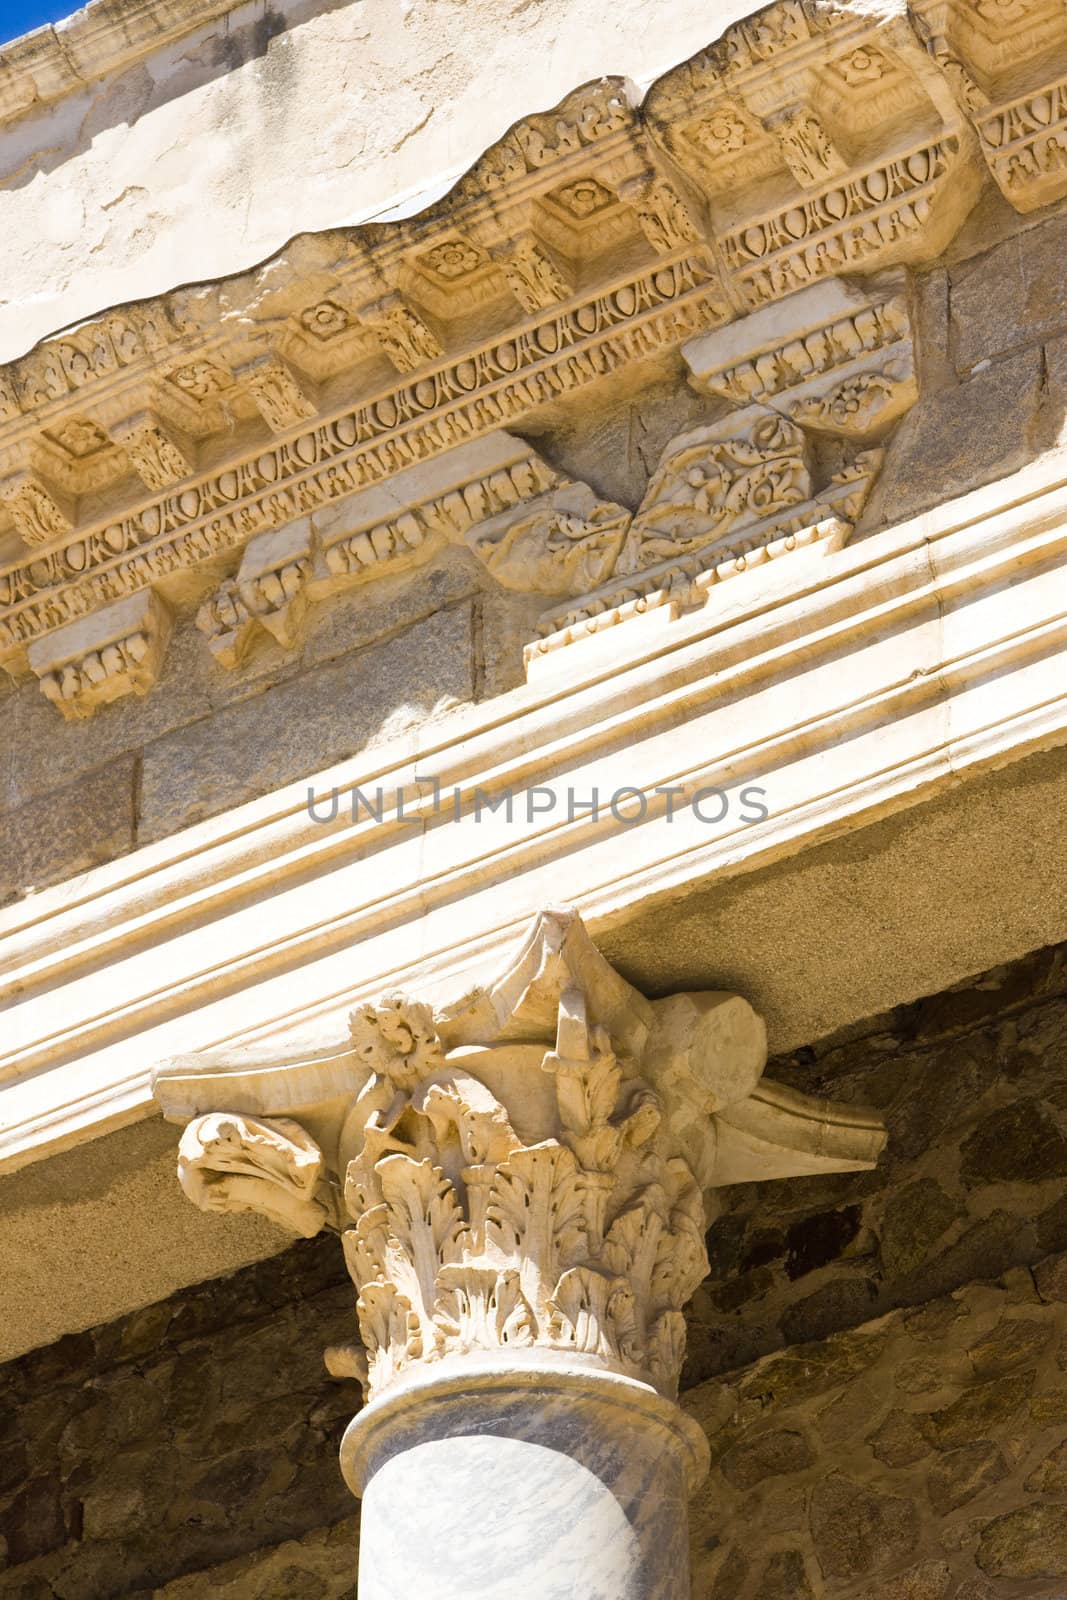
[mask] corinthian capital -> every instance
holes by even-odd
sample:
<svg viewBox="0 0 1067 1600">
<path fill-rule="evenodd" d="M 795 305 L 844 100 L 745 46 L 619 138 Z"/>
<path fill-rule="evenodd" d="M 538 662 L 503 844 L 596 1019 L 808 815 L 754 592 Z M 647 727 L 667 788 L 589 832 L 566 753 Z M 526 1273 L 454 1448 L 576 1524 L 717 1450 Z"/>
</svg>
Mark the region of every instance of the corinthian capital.
<svg viewBox="0 0 1067 1600">
<path fill-rule="evenodd" d="M 157 1075 L 156 1093 L 169 1117 L 190 1121 L 180 1147 L 185 1192 L 205 1210 L 255 1209 L 305 1234 L 336 1225 L 354 1284 L 368 1393 L 376 1398 L 405 1375 L 474 1355 L 533 1365 L 574 1363 L 676 1392 L 685 1343 L 683 1308 L 709 1269 L 703 1243 L 710 1190 L 723 1183 L 871 1166 L 885 1137 L 873 1117 L 762 1083 L 766 1039 L 762 1020 L 742 998 L 724 993 L 681 994 L 649 1003 L 604 960 L 572 910 L 550 910 L 539 916 L 526 942 L 497 981 L 438 1013 L 419 1001 L 395 995 L 353 1013 L 350 1038 L 336 1053 L 293 1063 L 210 1060 L 171 1063 Z"/>
</svg>

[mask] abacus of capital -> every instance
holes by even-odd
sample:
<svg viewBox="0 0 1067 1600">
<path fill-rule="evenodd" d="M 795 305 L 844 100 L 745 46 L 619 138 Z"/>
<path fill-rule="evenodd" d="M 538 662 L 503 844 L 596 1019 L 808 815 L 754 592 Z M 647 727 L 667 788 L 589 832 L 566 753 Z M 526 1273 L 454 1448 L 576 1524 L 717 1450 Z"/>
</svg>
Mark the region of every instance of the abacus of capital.
<svg viewBox="0 0 1067 1600">
<path fill-rule="evenodd" d="M 205 1211 L 258 1211 L 304 1236 L 336 1229 L 357 1294 L 359 1343 L 325 1352 L 332 1373 L 361 1378 L 366 1403 L 345 1432 L 341 1470 L 362 1504 L 360 1600 L 511 1595 L 527 1600 L 681 1600 L 689 1594 L 686 1500 L 707 1469 L 708 1440 L 676 1403 L 685 1339 L 684 1306 L 708 1271 L 703 1235 L 714 1214 L 715 1190 L 723 1185 L 873 1167 L 886 1137 L 875 1116 L 764 1082 L 764 1023 L 739 995 L 685 992 L 649 1002 L 606 962 L 573 908 L 544 910 L 501 975 L 443 1009 L 395 994 L 352 1013 L 350 1038 L 300 1059 L 269 1059 L 244 1051 L 173 1060 L 155 1074 L 155 1093 L 168 1119 L 184 1123 L 178 1174 L 187 1195 Z"/>
</svg>

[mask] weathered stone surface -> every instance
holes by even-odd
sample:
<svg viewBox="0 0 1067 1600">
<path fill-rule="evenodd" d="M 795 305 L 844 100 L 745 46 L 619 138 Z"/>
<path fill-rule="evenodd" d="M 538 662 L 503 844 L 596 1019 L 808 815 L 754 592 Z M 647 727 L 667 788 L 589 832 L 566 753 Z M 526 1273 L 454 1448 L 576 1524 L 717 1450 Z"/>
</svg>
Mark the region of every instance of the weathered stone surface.
<svg viewBox="0 0 1067 1600">
<path fill-rule="evenodd" d="M 917 1419 L 919 1427 L 937 1448 L 947 1450 L 988 1434 L 988 1430 L 1011 1419 L 1023 1405 L 1033 1386 L 1034 1376 L 1033 1372 L 1025 1372 L 973 1385 L 948 1406 L 932 1412 L 921 1414 Z"/>
<path fill-rule="evenodd" d="M 951 1568 L 941 1560 L 921 1564 L 891 1578 L 880 1580 L 876 1586 L 865 1588 L 856 1600 L 942 1600 L 948 1593 L 952 1580 Z"/>
<path fill-rule="evenodd" d="M 908 517 L 967 490 L 1019 470 L 1032 455 L 1031 430 L 1036 424 L 1042 395 L 1040 355 L 1038 351 L 1026 351 L 1006 358 L 954 388 L 947 388 L 922 400 L 901 424 L 867 514 L 870 522 Z"/>
<path fill-rule="evenodd" d="M 830 1281 L 788 1309 L 781 1318 L 780 1325 L 788 1343 L 797 1343 L 827 1338 L 832 1334 L 868 1320 L 877 1299 L 877 1288 L 873 1280 L 864 1278 Z"/>
<path fill-rule="evenodd" d="M 780 1404 L 792 1398 L 818 1393 L 835 1384 L 856 1376 L 878 1358 L 882 1343 L 877 1334 L 845 1334 L 820 1343 L 800 1345 L 764 1362 L 742 1380 L 740 1392 L 745 1399 L 769 1399 Z"/>
<path fill-rule="evenodd" d="M 1067 1387 L 1060 1387 L 1030 1399 L 1029 1414 L 1034 1422 L 1045 1425 L 1067 1421 Z"/>
<path fill-rule="evenodd" d="M 777 1552 L 767 1563 L 760 1578 L 758 1592 L 762 1600 L 814 1600 L 814 1591 L 808 1578 L 802 1553 L 796 1550 Z"/>
<path fill-rule="evenodd" d="M 144 753 L 139 841 L 157 839 L 212 814 L 324 767 L 470 698 L 474 691 L 471 658 L 471 610 L 463 604 L 428 618 L 392 640 L 325 665 L 155 742 Z"/>
<path fill-rule="evenodd" d="M 921 1459 L 929 1453 L 931 1446 L 924 1437 L 912 1415 L 904 1411 L 894 1410 L 885 1420 L 880 1427 L 870 1438 L 871 1449 L 878 1460 L 890 1467 L 899 1467 L 909 1465 Z"/>
<path fill-rule="evenodd" d="M 927 1479 L 927 1490 L 935 1510 L 943 1516 L 963 1505 L 1006 1476 L 1008 1469 L 997 1446 L 987 1441 L 980 1441 L 948 1451 L 932 1464 Z"/>
<path fill-rule="evenodd" d="M 216 1600 L 356 1600 L 355 1577 L 357 1562 L 358 1516 L 351 1516 L 328 1528 L 229 1561 L 207 1573 L 196 1573 L 176 1579 L 151 1593 L 152 1600 L 201 1600 L 207 1591 Z M 149 1591 L 142 1591 L 130 1600 L 148 1600 Z"/>
<path fill-rule="evenodd" d="M 1049 336 L 1067 324 L 1065 262 L 1067 258 L 1067 221 L 1062 217 L 1053 217 L 950 269 L 951 334 L 958 370 L 966 370 L 989 358 Z"/>
<path fill-rule="evenodd" d="M 913 1503 L 900 1496 L 877 1492 L 834 1471 L 814 1488 L 810 1508 L 811 1533 L 820 1567 L 825 1577 L 847 1579 L 862 1577 L 881 1566 L 891 1565 L 909 1556 L 918 1541 L 918 1513 Z"/>
<path fill-rule="evenodd" d="M 881 1247 L 883 1264 L 888 1274 L 903 1276 L 920 1267 L 929 1255 L 931 1248 L 962 1212 L 959 1203 L 950 1198 L 934 1179 L 924 1178 L 906 1187 L 890 1199 L 886 1207 L 882 1226 Z"/>
<path fill-rule="evenodd" d="M 1000 1376 L 1035 1360 L 1047 1345 L 1052 1331 L 1048 1323 L 1030 1319 L 1005 1317 L 969 1349 L 968 1354 L 972 1366 L 977 1376 L 984 1379 Z"/>
<path fill-rule="evenodd" d="M 1067 1578 L 1067 1505 L 1038 1504 L 1023 1507 L 993 1521 L 983 1530 L 976 1558 L 981 1569 L 991 1576 L 1016 1579 Z"/>
<path fill-rule="evenodd" d="M 354 1589 L 353 1504 L 335 1464 L 339 1435 L 359 1403 L 354 1386 L 331 1381 L 322 1363 L 322 1345 L 352 1336 L 351 1298 L 333 1240 L 294 1248 L 282 1256 L 0 1367 L 0 1455 L 5 1431 L 26 1434 L 25 1468 L 19 1480 L 0 1490 L 0 1529 L 7 1540 L 7 1566 L 0 1565 L 0 1597 L 22 1600 L 39 1589 L 44 1600 L 102 1600 L 106 1595 L 150 1595 L 180 1579 L 179 1596 L 210 1593 L 273 1600 L 304 1593 L 340 1600 Z M 276 1545 L 309 1537 L 310 1555 Z M 348 1524 L 344 1539 L 330 1532 L 339 1522 Z M 216 1577 L 213 1569 L 228 1561 L 236 1565 Z"/>
<path fill-rule="evenodd" d="M 726 1453 L 720 1463 L 721 1469 L 730 1482 L 740 1489 L 749 1489 L 770 1477 L 798 1471 L 810 1465 L 813 1459 L 810 1445 L 802 1434 L 784 1430 L 777 1430 L 745 1441 Z"/>
<path fill-rule="evenodd" d="M 30 801 L 0 819 L 0 905 L 37 888 L 75 876 L 98 863 L 126 853 L 135 844 L 137 760 L 131 755 L 88 774 L 80 782 Z"/>
<path fill-rule="evenodd" d="M 1067 1141 L 1045 1107 L 1033 1100 L 1022 1100 L 991 1113 L 961 1146 L 961 1174 L 966 1184 L 977 1184 L 995 1181 L 1033 1183 L 1067 1175 Z"/>
<path fill-rule="evenodd" d="M 729 1550 L 717 1571 L 711 1587 L 708 1592 L 709 1600 L 731 1600 L 741 1589 L 749 1573 L 749 1563 L 740 1549 L 734 1548 Z"/>
<path fill-rule="evenodd" d="M 1038 1264 L 1035 1270 L 1035 1281 L 1040 1297 L 1046 1301 L 1067 1301 L 1067 1252 L 1062 1252 Z"/>
<path fill-rule="evenodd" d="M 1067 1490 L 1067 1440 L 1063 1440 L 1034 1469 L 1027 1478 L 1024 1485 L 1027 1492 L 1037 1494 L 1061 1494 Z"/>
</svg>

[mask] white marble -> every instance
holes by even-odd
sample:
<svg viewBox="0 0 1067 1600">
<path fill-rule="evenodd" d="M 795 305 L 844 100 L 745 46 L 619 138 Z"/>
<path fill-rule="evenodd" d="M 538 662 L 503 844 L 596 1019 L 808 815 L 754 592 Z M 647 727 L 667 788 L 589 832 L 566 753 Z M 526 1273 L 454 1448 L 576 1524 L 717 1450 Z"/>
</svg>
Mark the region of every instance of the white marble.
<svg viewBox="0 0 1067 1600">
<path fill-rule="evenodd" d="M 360 1600 L 433 1596 L 436 1600 L 632 1600 L 690 1600 L 686 1505 L 689 1491 L 706 1469 L 707 1445 L 697 1425 L 645 1385 L 573 1368 L 475 1370 L 465 1361 L 461 1370 L 408 1385 L 359 1414 L 346 1432 L 341 1459 L 349 1485 L 363 1496 L 359 1578 Z"/>
</svg>

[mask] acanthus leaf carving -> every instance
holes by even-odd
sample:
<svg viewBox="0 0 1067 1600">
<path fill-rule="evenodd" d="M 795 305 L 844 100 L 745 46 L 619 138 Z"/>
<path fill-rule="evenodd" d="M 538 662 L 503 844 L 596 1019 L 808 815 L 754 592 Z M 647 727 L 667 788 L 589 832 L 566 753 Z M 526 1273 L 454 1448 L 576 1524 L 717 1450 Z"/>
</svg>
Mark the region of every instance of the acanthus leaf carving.
<svg viewBox="0 0 1067 1600">
<path fill-rule="evenodd" d="M 159 416 L 150 411 L 131 418 L 112 430 L 112 438 L 123 447 L 132 466 L 146 487 L 155 491 L 165 491 L 192 474 L 195 467 L 191 448 L 181 440 L 173 428 L 167 426 Z"/>
<path fill-rule="evenodd" d="M 354 1284 L 370 1394 L 379 1395 L 414 1369 L 492 1353 L 556 1362 L 572 1357 L 674 1393 L 684 1350 L 684 1306 L 707 1272 L 705 1199 L 718 1182 L 873 1165 L 885 1136 L 877 1119 L 760 1083 L 766 1052 L 763 1024 L 738 996 L 689 996 L 651 1006 L 602 959 L 573 910 L 544 912 L 508 968 L 493 984 L 440 1011 L 398 996 L 357 1008 L 344 1070 L 333 1084 L 329 1127 L 313 1139 L 298 1123 L 303 1067 L 240 1075 L 246 1102 L 265 1102 L 253 1113 L 203 1112 L 232 1091 L 233 1073 L 225 1062 L 191 1072 L 181 1062 L 157 1075 L 156 1092 L 171 1117 L 201 1108 L 183 1142 L 186 1189 L 207 1210 L 254 1206 L 306 1232 L 332 1219 L 330 1196 L 343 1185 L 342 1244 Z M 309 1119 L 322 1127 L 322 1079 L 308 1080 Z M 362 1370 L 360 1353 L 341 1350 L 329 1359 L 348 1373 Z M 269 1117 L 267 1099 L 281 1095 L 287 1110 Z"/>
<path fill-rule="evenodd" d="M 545 310 L 570 297 L 574 289 L 561 263 L 544 244 L 532 237 L 528 236 L 517 241 L 514 248 L 502 254 L 501 264 L 509 286 L 524 310 L 531 313 Z"/>
<path fill-rule="evenodd" d="M 394 292 L 364 309 L 362 320 L 374 333 L 382 349 L 399 372 L 406 373 L 413 372 L 444 355 L 440 340 L 414 306 L 401 295 Z"/>
<path fill-rule="evenodd" d="M 47 545 L 70 534 L 74 527 L 75 515 L 72 501 L 38 473 L 31 471 L 21 471 L 13 477 L 6 488 L 4 498 L 16 528 L 24 543 L 31 546 Z"/>
</svg>

